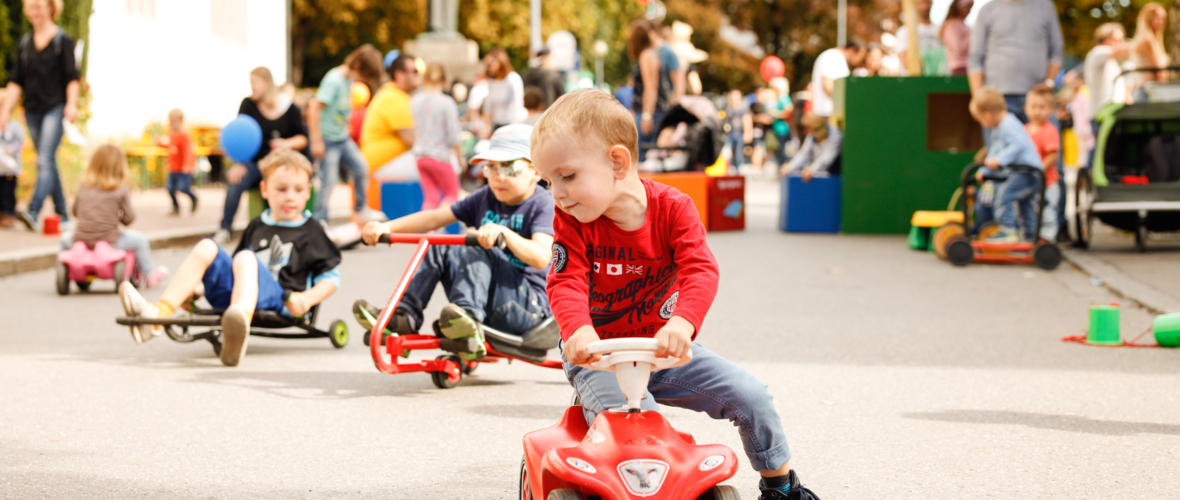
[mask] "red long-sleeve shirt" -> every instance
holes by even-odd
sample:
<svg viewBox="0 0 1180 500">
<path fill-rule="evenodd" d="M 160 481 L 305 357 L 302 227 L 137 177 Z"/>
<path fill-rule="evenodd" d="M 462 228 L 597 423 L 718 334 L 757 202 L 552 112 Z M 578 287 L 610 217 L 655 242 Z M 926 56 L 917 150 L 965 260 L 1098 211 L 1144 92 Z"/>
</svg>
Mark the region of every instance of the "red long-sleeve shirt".
<svg viewBox="0 0 1180 500">
<path fill-rule="evenodd" d="M 643 179 L 648 201 L 645 224 L 637 230 L 625 231 L 604 216 L 586 225 L 558 209 L 554 219 L 555 239 L 551 274 L 547 281 L 547 292 L 553 313 L 566 340 L 581 326 L 592 324 L 600 338 L 651 337 L 675 314 L 689 321 L 698 332 L 717 291 L 719 278 L 717 263 L 706 241 L 706 233 L 691 198 L 671 187 Z"/>
</svg>

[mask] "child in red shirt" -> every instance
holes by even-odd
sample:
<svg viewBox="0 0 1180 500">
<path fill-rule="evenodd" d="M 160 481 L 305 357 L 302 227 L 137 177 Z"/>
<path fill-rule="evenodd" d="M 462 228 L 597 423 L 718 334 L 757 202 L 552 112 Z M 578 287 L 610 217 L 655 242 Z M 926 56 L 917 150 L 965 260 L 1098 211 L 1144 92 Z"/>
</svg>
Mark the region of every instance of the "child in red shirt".
<svg viewBox="0 0 1180 500">
<path fill-rule="evenodd" d="M 166 144 L 161 144 L 169 149 L 168 161 L 169 169 L 169 176 L 167 182 L 167 189 L 173 205 L 172 215 L 179 215 L 179 205 L 176 193 L 180 192 L 190 197 L 192 202 L 191 213 L 196 211 L 198 203 L 198 199 L 191 189 L 195 167 L 195 155 L 194 148 L 191 138 L 184 129 L 184 115 L 180 109 L 174 109 L 169 112 L 170 133 Z"/>
<path fill-rule="evenodd" d="M 606 338 L 653 337 L 659 341 L 658 357 L 682 357 L 691 349 L 693 359 L 685 365 L 652 373 L 643 408 L 657 411 L 657 401 L 731 420 L 740 427 L 744 448 L 754 468 L 764 477 L 759 484 L 762 499 L 819 500 L 811 491 L 803 487 L 789 465 L 790 453 L 783 428 L 766 387 L 751 374 L 693 341 L 717 292 L 719 275 L 716 261 L 707 244 L 705 232 L 691 198 L 672 188 L 637 177 L 637 133 L 632 115 L 605 92 L 589 89 L 570 93 L 557 100 L 537 122 L 531 139 L 532 157 L 537 170 L 550 185 L 556 205 L 552 267 L 546 288 L 552 310 L 562 332 L 565 374 L 580 396 L 588 423 L 602 410 L 626 403 L 613 373 L 581 367 L 597 359 L 587 353 L 588 343 Z"/>
<path fill-rule="evenodd" d="M 1061 141 L 1060 135 L 1056 127 L 1048 121 L 1055 108 L 1055 99 L 1052 91 L 1047 88 L 1038 87 L 1029 92 L 1026 96 L 1025 113 L 1029 120 L 1025 126 L 1042 159 L 1046 186 L 1040 237 L 1051 242 L 1055 242 L 1058 231 L 1058 207 L 1061 201 L 1061 190 L 1058 184 L 1060 174 L 1057 168 Z"/>
</svg>

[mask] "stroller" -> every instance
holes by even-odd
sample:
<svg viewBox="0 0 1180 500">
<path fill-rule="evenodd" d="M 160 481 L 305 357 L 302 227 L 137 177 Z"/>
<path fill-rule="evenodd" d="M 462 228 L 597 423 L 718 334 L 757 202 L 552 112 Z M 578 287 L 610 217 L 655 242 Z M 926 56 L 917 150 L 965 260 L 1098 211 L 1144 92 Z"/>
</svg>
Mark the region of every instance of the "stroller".
<svg viewBox="0 0 1180 500">
<path fill-rule="evenodd" d="M 1095 117 L 1100 123 L 1093 166 L 1079 173 L 1076 186 L 1075 247 L 1089 248 L 1094 218 L 1115 228 L 1135 233 L 1136 250 L 1145 252 L 1149 233 L 1180 231 L 1180 93 L 1172 91 L 1173 84 L 1158 84 L 1148 92 L 1149 101 L 1130 105 L 1114 103 L 1100 110 Z"/>
<path fill-rule="evenodd" d="M 723 146 L 723 136 L 716 106 L 706 98 L 697 96 L 686 96 L 681 99 L 681 103 L 669 110 L 658 125 L 657 143 L 640 143 L 639 148 L 645 151 L 646 160 L 638 165 L 640 172 L 650 173 L 686 171 L 701 171 L 717 162 Z"/>
</svg>

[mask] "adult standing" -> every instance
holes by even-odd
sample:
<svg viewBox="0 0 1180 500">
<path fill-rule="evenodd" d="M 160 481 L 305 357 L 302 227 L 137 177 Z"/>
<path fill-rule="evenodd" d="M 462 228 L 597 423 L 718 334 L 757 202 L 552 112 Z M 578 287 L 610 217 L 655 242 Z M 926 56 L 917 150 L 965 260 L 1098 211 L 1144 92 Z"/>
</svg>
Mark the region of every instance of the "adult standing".
<svg viewBox="0 0 1180 500">
<path fill-rule="evenodd" d="M 1163 42 L 1163 35 L 1166 24 L 1166 10 L 1159 3 L 1147 3 L 1138 14 L 1135 35 L 1131 42 L 1130 65 L 1137 70 L 1169 67 L 1169 58 Z M 1148 98 L 1147 91 L 1154 82 L 1168 82 L 1168 71 L 1137 71 L 1128 75 L 1128 84 L 1127 89 L 1130 97 L 1128 102 L 1145 102 Z"/>
<path fill-rule="evenodd" d="M 524 88 L 523 81 L 519 74 L 515 72 L 505 50 L 497 47 L 490 50 L 485 56 L 485 74 L 487 78 L 488 95 L 483 101 L 483 110 L 486 138 L 498 128 L 507 125 L 522 122 L 527 115 L 523 104 L 524 96 Z"/>
<path fill-rule="evenodd" d="M 257 122 L 262 131 L 263 141 L 256 155 L 244 163 L 235 163 L 226 173 L 227 190 L 223 214 L 219 229 L 214 236 L 214 240 L 223 244 L 229 241 L 232 234 L 232 224 L 243 193 L 259 186 L 262 176 L 257 163 L 274 149 L 289 149 L 297 151 L 305 151 L 308 145 L 307 132 L 301 111 L 289 102 L 281 99 L 271 71 L 263 66 L 250 71 L 251 96 L 243 99 L 237 113 L 249 116 Z"/>
<path fill-rule="evenodd" d="M 442 92 L 448 81 L 445 67 L 438 63 L 429 63 L 423 78 L 422 90 L 411 98 L 411 107 L 417 135 L 412 148 L 417 158 L 417 165 L 424 197 L 422 210 L 428 210 L 455 203 L 458 197 L 459 183 L 451 162 L 452 154 L 464 166 L 465 159 L 461 149 L 460 127 L 457 105 L 451 97 Z"/>
<path fill-rule="evenodd" d="M 919 57 L 923 62 L 923 73 L 929 75 L 938 73 L 940 68 L 928 68 L 928 62 L 933 62 L 938 59 L 929 57 L 932 52 L 942 48 L 942 43 L 939 36 L 940 26 L 933 24 L 931 18 L 932 0 L 917 0 L 918 19 L 916 24 L 918 37 L 918 48 Z M 902 61 L 908 60 L 907 52 L 910 48 L 909 43 L 908 25 L 903 24 L 896 32 L 897 44 L 896 49 Z"/>
<path fill-rule="evenodd" d="M 45 199 L 52 196 L 55 211 L 63 222 L 68 222 L 66 202 L 55 156 L 63 133 L 63 119 L 73 123 L 77 118 L 77 102 L 80 90 L 79 76 L 74 57 L 75 41 L 54 23 L 63 10 L 62 0 L 24 0 L 24 13 L 33 31 L 24 35 L 18 45 L 16 59 L 4 98 L 0 103 L 0 133 L 4 134 L 10 116 L 18 100 L 23 96 L 26 121 L 32 142 L 37 152 L 38 175 L 33 197 L 26 211 L 17 212 L 16 217 L 31 230 L 36 230 L 38 217 Z"/>
<path fill-rule="evenodd" d="M 550 50 L 545 46 L 537 52 L 536 56 L 540 61 L 539 67 L 530 68 L 523 77 L 523 88 L 535 87 L 541 90 L 545 97 L 544 108 L 548 108 L 565 93 L 565 83 L 559 72 L 554 69 Z"/>
<path fill-rule="evenodd" d="M 660 46 L 656 44 L 657 39 L 653 38 L 653 32 L 658 32 L 654 24 L 646 19 L 640 19 L 632 23 L 629 44 L 629 54 L 635 65 L 633 70 L 634 92 L 632 108 L 636 118 L 636 124 L 639 134 L 639 151 L 638 160 L 643 161 L 645 157 L 644 144 L 654 143 L 657 132 L 656 128 L 669 109 L 670 101 L 675 96 L 671 76 L 668 68 L 661 59 Z"/>
<path fill-rule="evenodd" d="M 1090 123 L 1092 134 L 1097 135 L 1099 131 L 1099 124 L 1095 118 L 1098 112 L 1111 103 L 1116 101 L 1116 82 L 1121 72 L 1120 61 L 1125 60 L 1130 52 L 1130 47 L 1125 40 L 1125 31 L 1121 24 L 1112 22 L 1101 25 L 1095 31 L 1095 46 L 1087 53 L 1083 66 L 1083 79 L 1089 90 L 1090 98 L 1086 120 Z M 1087 165 L 1093 165 L 1093 149 L 1091 149 Z M 1123 102 L 1126 94 L 1120 94 L 1117 102 Z"/>
<path fill-rule="evenodd" d="M 401 54 L 386 67 L 390 81 L 383 85 L 373 97 L 370 103 L 362 131 L 361 150 L 372 170 L 379 170 L 412 148 L 416 140 L 415 122 L 411 110 L 411 99 L 410 94 L 418 88 L 420 76 L 413 57 L 406 54 Z M 379 195 L 379 191 L 370 186 L 370 198 Z"/>
<path fill-rule="evenodd" d="M 861 52 L 859 45 L 855 42 L 850 42 L 845 47 L 829 49 L 821 53 L 816 60 L 813 68 L 811 88 L 812 94 L 812 113 L 829 118 L 834 112 L 834 104 L 832 97 L 836 80 L 847 77 L 851 75 L 850 66 L 858 65 Z"/>
<path fill-rule="evenodd" d="M 1038 84 L 1043 83 L 1052 88 L 1055 84 L 1056 75 L 1060 71 L 1064 54 L 1062 34 L 1055 5 L 1049 0 L 995 0 L 980 8 L 971 39 L 968 61 L 968 75 L 972 93 L 985 86 L 996 89 L 1004 95 L 1008 110 L 1024 123 L 1028 123 L 1024 108 L 1025 94 Z"/>
<path fill-rule="evenodd" d="M 315 204 L 315 218 L 324 221 L 328 221 L 328 205 L 330 194 L 338 181 L 342 165 L 347 168 L 353 183 L 355 202 L 354 212 L 361 220 L 382 220 L 385 216 L 367 206 L 367 190 L 369 174 L 369 166 L 356 143 L 349 135 L 348 126 L 353 108 L 351 87 L 354 79 L 374 89 L 380 84 L 383 71 L 381 54 L 371 45 L 366 44 L 356 49 L 346 57 L 343 64 L 327 72 L 309 105 L 308 122 L 311 156 L 319 161 L 320 191 Z"/>
<path fill-rule="evenodd" d="M 946 51 L 946 56 L 949 70 L 952 75 L 966 75 L 971 36 L 971 28 L 966 25 L 965 20 L 974 6 L 974 0 L 953 0 L 948 7 L 946 17 L 939 32 L 939 36 Z"/>
<path fill-rule="evenodd" d="M 777 146 L 774 153 L 777 166 L 785 165 L 788 160 L 787 149 L 788 145 L 791 141 L 790 122 L 794 113 L 794 106 L 789 94 L 789 81 L 784 77 L 774 77 L 769 83 L 769 94 L 772 100 L 765 104 L 764 110 L 773 121 L 769 123 L 771 132 L 775 135 Z"/>
</svg>

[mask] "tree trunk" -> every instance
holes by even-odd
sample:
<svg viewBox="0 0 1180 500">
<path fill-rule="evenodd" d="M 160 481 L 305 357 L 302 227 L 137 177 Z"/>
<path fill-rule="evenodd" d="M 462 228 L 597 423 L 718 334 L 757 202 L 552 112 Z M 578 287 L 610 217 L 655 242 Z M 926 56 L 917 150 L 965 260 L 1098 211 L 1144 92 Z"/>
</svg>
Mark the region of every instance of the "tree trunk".
<svg viewBox="0 0 1180 500">
<path fill-rule="evenodd" d="M 1171 65 L 1176 65 L 1180 60 L 1180 16 L 1180 0 L 1171 0 L 1168 5 L 1168 28 L 1166 32 L 1165 42 L 1167 51 L 1170 57 Z"/>
</svg>

